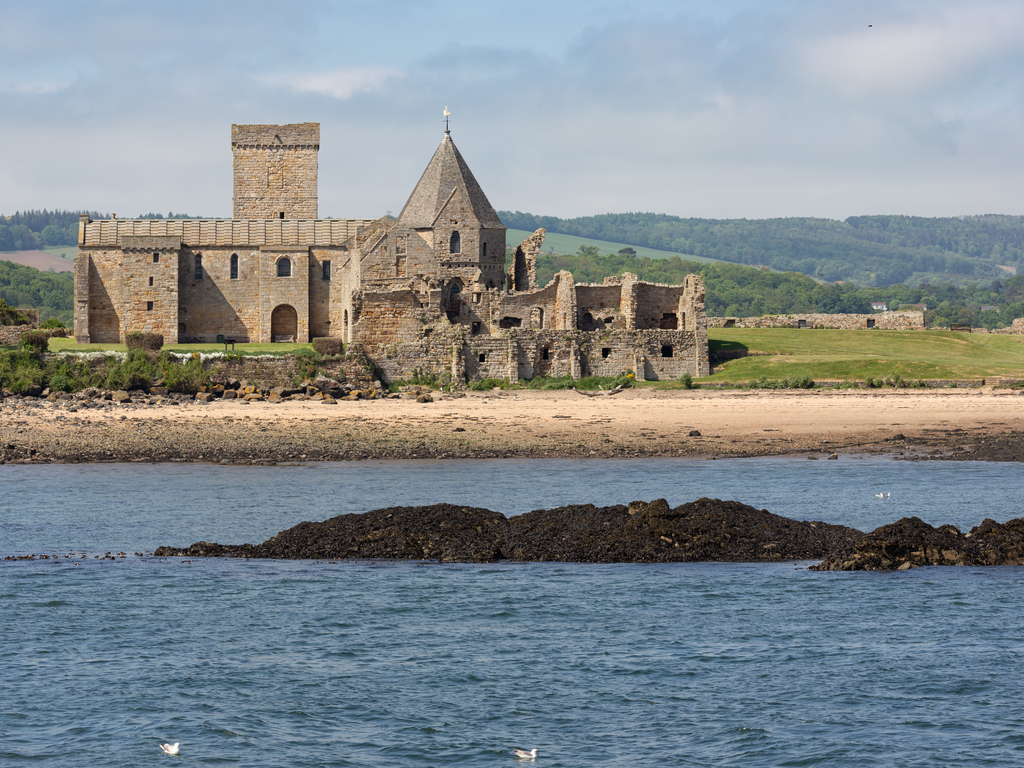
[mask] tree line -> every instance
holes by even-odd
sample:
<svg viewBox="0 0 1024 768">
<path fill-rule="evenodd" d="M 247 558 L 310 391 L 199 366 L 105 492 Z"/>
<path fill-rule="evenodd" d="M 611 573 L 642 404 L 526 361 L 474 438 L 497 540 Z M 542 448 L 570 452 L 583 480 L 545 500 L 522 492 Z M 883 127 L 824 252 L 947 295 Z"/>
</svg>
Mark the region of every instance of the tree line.
<svg viewBox="0 0 1024 768">
<path fill-rule="evenodd" d="M 0 260 L 0 298 L 11 307 L 40 309 L 40 320 L 55 317 L 70 325 L 73 319 L 74 275 L 70 272 L 60 273 L 44 272 L 31 267 Z"/>
<path fill-rule="evenodd" d="M 946 218 L 899 216 L 859 216 L 840 221 L 814 218 L 742 219 L 725 220 L 686 218 L 652 213 L 626 213 L 564 219 L 503 210 L 498 214 L 507 227 L 532 231 L 542 226 L 550 232 L 641 246 L 755 266 L 766 266 L 779 271 L 795 271 L 831 282 L 852 281 L 866 286 L 999 280 L 1016 267 L 1024 267 L 1024 216 L 993 215 Z"/>
<path fill-rule="evenodd" d="M 0 215 L 0 251 L 12 251 L 33 250 L 54 246 L 75 246 L 78 242 L 79 213 L 88 213 L 93 219 L 104 219 L 110 216 L 99 212 L 50 210 L 43 209 L 18 212 L 10 216 Z M 168 214 L 150 213 L 139 215 L 139 219 L 181 219 L 198 218 L 186 214 L 170 212 Z"/>
</svg>

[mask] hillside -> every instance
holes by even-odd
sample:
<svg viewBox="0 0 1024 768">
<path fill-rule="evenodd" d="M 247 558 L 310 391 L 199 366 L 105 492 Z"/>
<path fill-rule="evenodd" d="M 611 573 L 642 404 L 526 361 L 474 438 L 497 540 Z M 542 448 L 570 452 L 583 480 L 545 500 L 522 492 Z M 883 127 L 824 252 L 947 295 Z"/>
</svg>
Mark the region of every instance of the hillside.
<svg viewBox="0 0 1024 768">
<path fill-rule="evenodd" d="M 857 216 L 843 221 L 809 218 L 753 220 L 686 219 L 662 214 L 642 213 L 609 214 L 568 219 L 502 210 L 499 214 L 508 227 L 531 231 L 543 226 L 550 232 L 651 248 L 750 265 L 767 266 L 780 271 L 795 271 L 832 282 L 853 281 L 866 286 L 947 282 L 959 283 L 1000 280 L 1024 265 L 1024 216 L 987 215 L 956 218 L 930 218 L 899 216 Z"/>
<path fill-rule="evenodd" d="M 578 252 L 581 246 L 597 248 L 599 253 L 616 253 L 625 248 L 631 248 L 638 257 L 663 258 L 681 255 L 673 252 L 622 243 L 548 232 L 543 247 L 543 253 L 557 255 L 574 254 Z M 509 247 L 515 247 L 535 232 L 509 228 L 506 233 L 506 242 Z M 683 254 L 688 261 L 708 263 L 720 260 L 689 254 Z"/>
</svg>

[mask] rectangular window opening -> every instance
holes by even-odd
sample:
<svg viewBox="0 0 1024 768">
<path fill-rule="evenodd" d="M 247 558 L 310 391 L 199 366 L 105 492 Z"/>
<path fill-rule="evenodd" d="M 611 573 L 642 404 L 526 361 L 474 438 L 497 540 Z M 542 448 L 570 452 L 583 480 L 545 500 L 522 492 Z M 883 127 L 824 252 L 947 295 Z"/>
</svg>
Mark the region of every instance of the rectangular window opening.
<svg viewBox="0 0 1024 768">
<path fill-rule="evenodd" d="M 154 307 L 154 302 L 152 301 L 148 301 L 146 307 L 147 311 L 153 311 Z"/>
<path fill-rule="evenodd" d="M 285 217 L 285 213 L 283 212 L 279 212 L 279 219 L 283 220 Z"/>
<path fill-rule="evenodd" d="M 331 261 L 327 260 L 327 261 L 322 262 L 322 281 L 331 281 Z"/>
<path fill-rule="evenodd" d="M 609 348 L 602 348 L 601 353 L 602 358 L 607 358 L 609 357 L 611 353 L 611 349 Z"/>
<path fill-rule="evenodd" d="M 478 362 L 482 363 L 486 362 L 486 354 L 484 353 L 480 353 L 478 357 Z"/>
<path fill-rule="evenodd" d="M 153 263 L 158 263 L 159 261 L 159 253 L 154 253 L 153 256 Z"/>
<path fill-rule="evenodd" d="M 545 347 L 545 348 L 542 349 L 542 360 L 548 360 L 549 358 L 549 349 Z"/>
<path fill-rule="evenodd" d="M 669 358 L 673 357 L 673 349 L 672 345 L 665 345 L 661 347 L 661 356 L 664 358 Z"/>
<path fill-rule="evenodd" d="M 481 322 L 472 322 L 471 335 L 478 335 L 481 330 Z"/>
<path fill-rule="evenodd" d="M 203 273 L 202 258 L 201 254 L 196 254 L 194 262 L 195 265 L 194 270 L 194 280 L 203 280 Z"/>
</svg>

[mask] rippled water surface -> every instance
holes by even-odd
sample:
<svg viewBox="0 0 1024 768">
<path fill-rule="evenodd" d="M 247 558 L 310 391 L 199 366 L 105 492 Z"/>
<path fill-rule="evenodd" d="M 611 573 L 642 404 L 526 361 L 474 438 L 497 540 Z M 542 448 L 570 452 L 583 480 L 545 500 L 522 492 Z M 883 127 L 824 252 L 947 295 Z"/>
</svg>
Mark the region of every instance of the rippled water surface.
<svg viewBox="0 0 1024 768">
<path fill-rule="evenodd" d="M 869 529 L 907 514 L 968 528 L 984 519 L 1022 516 L 1020 466 L 845 459 L 835 462 L 795 460 L 570 462 L 566 461 L 408 462 L 241 468 L 202 466 L 0 466 L 0 553 L 76 553 L 72 558 L 0 562 L 0 765 L 115 765 L 377 766 L 516 765 L 511 746 L 538 747 L 537 764 L 556 766 L 1004 766 L 1024 764 L 1024 616 L 1024 568 L 926 568 L 891 574 L 813 574 L 803 564 L 573 565 L 544 564 L 456 565 L 95 558 L 107 551 L 149 551 L 161 544 L 260 541 L 299 521 L 384 506 L 454 501 L 514 513 L 571 502 L 618 503 L 664 496 L 674 505 L 703 495 L 734 499 L 800 519 L 819 519 Z M 158 743 L 181 741 L 181 757 L 162 757 Z"/>
</svg>

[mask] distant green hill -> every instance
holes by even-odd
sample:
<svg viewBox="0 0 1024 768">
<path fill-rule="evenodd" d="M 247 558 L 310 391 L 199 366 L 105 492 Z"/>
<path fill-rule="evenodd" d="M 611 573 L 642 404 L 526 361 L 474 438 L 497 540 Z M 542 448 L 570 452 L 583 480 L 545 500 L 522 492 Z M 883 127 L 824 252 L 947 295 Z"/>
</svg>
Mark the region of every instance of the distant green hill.
<svg viewBox="0 0 1024 768">
<path fill-rule="evenodd" d="M 869 287 L 899 284 L 989 282 L 1015 274 L 1018 267 L 1024 267 L 1024 216 L 985 215 L 954 218 L 931 218 L 900 216 L 860 216 L 841 221 L 811 218 L 751 220 L 685 219 L 664 214 L 642 213 L 608 214 L 570 219 L 501 210 L 499 214 L 507 227 L 531 232 L 542 226 L 550 233 L 646 248 L 750 265 L 763 265 L 779 271 L 796 271 L 831 282 L 852 281 Z"/>
<path fill-rule="evenodd" d="M 581 246 L 590 246 L 597 247 L 600 254 L 616 253 L 625 248 L 632 248 L 638 257 L 663 258 L 681 255 L 674 252 L 616 242 L 548 232 L 541 252 L 552 254 L 575 254 Z M 535 230 L 507 229 L 507 246 L 514 247 L 533 234 Z M 689 254 L 682 255 L 689 261 L 708 263 L 721 260 Z"/>
</svg>

